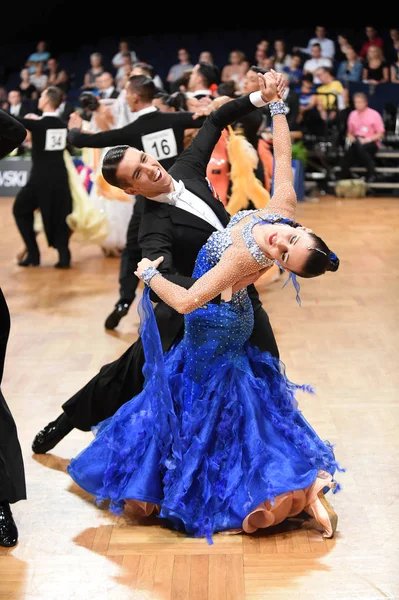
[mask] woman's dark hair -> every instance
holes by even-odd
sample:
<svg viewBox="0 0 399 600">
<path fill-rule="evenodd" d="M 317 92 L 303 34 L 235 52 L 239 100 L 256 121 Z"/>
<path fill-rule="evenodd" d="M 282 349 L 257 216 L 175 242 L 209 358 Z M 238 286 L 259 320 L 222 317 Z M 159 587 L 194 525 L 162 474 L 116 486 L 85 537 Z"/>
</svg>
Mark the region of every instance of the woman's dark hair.
<svg viewBox="0 0 399 600">
<path fill-rule="evenodd" d="M 79 98 L 79 102 L 81 106 L 84 110 L 88 110 L 92 112 L 99 108 L 100 104 L 99 100 L 97 96 L 97 95 L 90 91 L 85 91 L 80 94 Z"/>
<path fill-rule="evenodd" d="M 312 240 L 312 244 L 309 250 L 309 255 L 301 273 L 294 273 L 300 277 L 309 278 L 318 276 L 323 274 L 327 271 L 337 271 L 339 267 L 339 258 L 333 253 L 330 250 L 323 240 L 313 233 L 309 233 L 308 236 Z"/>
<path fill-rule="evenodd" d="M 130 146 L 126 145 L 121 145 L 110 148 L 105 155 L 103 160 L 102 167 L 102 174 L 106 182 L 116 187 L 121 187 L 121 183 L 116 174 L 118 168 L 120 163 L 124 157 L 127 150 Z"/>
<path fill-rule="evenodd" d="M 221 96 L 227 96 L 232 98 L 236 98 L 237 96 L 237 89 L 236 84 L 234 80 L 229 80 L 219 84 L 217 88 L 217 93 Z"/>
<path fill-rule="evenodd" d="M 251 65 L 248 70 L 252 71 L 259 74 L 266 74 L 267 72 L 267 70 L 263 68 L 259 67 L 255 65 Z"/>
<path fill-rule="evenodd" d="M 187 111 L 187 98 L 184 92 L 178 91 L 175 92 L 169 95 L 169 97 L 166 101 L 166 105 L 170 107 L 175 108 L 176 111 Z"/>
</svg>

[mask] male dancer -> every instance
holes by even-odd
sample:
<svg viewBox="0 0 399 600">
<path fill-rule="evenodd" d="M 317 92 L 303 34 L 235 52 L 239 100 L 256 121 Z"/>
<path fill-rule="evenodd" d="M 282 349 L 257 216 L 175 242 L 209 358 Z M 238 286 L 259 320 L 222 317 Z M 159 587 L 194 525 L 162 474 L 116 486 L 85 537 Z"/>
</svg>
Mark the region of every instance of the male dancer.
<svg viewBox="0 0 399 600">
<path fill-rule="evenodd" d="M 71 116 L 68 126 L 69 130 L 68 141 L 76 147 L 92 147 L 101 148 L 123 144 L 127 144 L 149 153 L 156 157 L 165 169 L 169 169 L 184 148 L 184 133 L 187 128 L 200 128 L 205 118 L 195 118 L 191 112 L 165 113 L 158 111 L 151 103 L 157 91 L 154 82 L 150 77 L 143 75 L 135 75 L 130 77 L 126 85 L 126 100 L 132 113 L 136 113 L 136 119 L 124 127 L 94 134 L 81 133 L 82 119 L 77 113 Z M 141 258 L 141 250 L 138 244 L 138 231 L 144 200 L 138 193 L 128 228 L 125 246 L 122 253 L 119 274 L 120 296 L 112 312 L 105 321 L 105 328 L 111 330 L 116 328 L 122 318 L 126 316 L 136 294 L 138 279 L 134 273 Z"/>
<path fill-rule="evenodd" d="M 37 118 L 21 118 L 17 119 L 32 133 L 32 166 L 28 181 L 24 187 L 19 191 L 14 202 L 13 211 L 16 223 L 27 248 L 27 256 L 17 264 L 24 267 L 40 265 L 40 254 L 33 225 L 35 209 L 40 209 L 48 245 L 57 249 L 59 254 L 59 261 L 55 264 L 56 268 L 70 268 L 69 235 L 70 231 L 65 219 L 72 211 L 72 198 L 69 185 L 68 174 L 64 160 L 63 153 L 66 147 L 67 131 L 64 121 L 57 116 L 57 110 L 63 100 L 63 92 L 55 86 L 51 86 L 43 90 L 39 99 L 38 107 L 42 112 L 42 116 Z"/>
<path fill-rule="evenodd" d="M 170 172 L 175 184 L 175 192 L 161 196 L 155 201 L 145 199 L 144 211 L 141 219 L 139 243 L 144 256 L 152 260 L 163 255 L 162 273 L 173 281 L 188 288 L 195 282 L 191 275 L 198 252 L 213 232 L 226 226 L 230 217 L 205 177 L 207 164 L 222 131 L 229 124 L 253 110 L 266 104 L 259 91 L 249 95 L 227 102 L 207 118 L 189 147 L 180 154 Z M 144 357 L 142 341 L 140 337 L 119 359 L 107 365 L 62 407 L 64 412 L 36 435 L 32 447 L 34 453 L 44 453 L 51 449 L 74 427 L 86 431 L 101 421 L 114 414 L 118 408 L 142 390 Z M 154 198 L 163 192 L 163 178 L 167 173 L 156 159 L 148 153 L 126 146 L 119 146 L 108 151 L 103 162 L 103 175 L 108 183 L 122 188 L 129 194 L 139 194 Z M 235 284 L 232 293 L 247 286 L 254 308 L 255 325 L 251 339 L 252 343 L 278 357 L 278 349 L 268 317 L 262 306 L 253 283 L 258 275 Z M 163 350 L 167 351 L 183 333 L 184 317 L 160 300 L 155 309 Z M 281 77 L 276 74 L 280 98 L 285 86 Z M 213 301 L 221 302 L 220 296 Z"/>
<path fill-rule="evenodd" d="M 7 547 L 16 546 L 18 539 L 18 531 L 10 508 L 10 504 L 26 499 L 26 491 L 25 476 L 23 460 L 15 423 L 0 387 L 0 546 Z M 26 129 L 10 115 L 0 109 L 0 159 L 22 144 L 27 134 Z M 10 328 L 10 317 L 8 307 L 0 287 L 0 386 L 4 368 L 6 349 Z"/>
</svg>

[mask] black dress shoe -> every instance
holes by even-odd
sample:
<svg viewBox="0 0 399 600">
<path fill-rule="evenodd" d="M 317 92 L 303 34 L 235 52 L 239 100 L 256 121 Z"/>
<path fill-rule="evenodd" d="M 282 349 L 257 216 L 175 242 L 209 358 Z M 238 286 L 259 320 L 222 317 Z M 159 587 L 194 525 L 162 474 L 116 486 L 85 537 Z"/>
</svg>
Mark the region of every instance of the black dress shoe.
<svg viewBox="0 0 399 600">
<path fill-rule="evenodd" d="M 18 541 L 18 531 L 11 512 L 10 506 L 8 502 L 0 502 L 0 546 L 7 547 L 11 547 L 16 545 Z"/>
<path fill-rule="evenodd" d="M 126 316 L 130 308 L 130 304 L 126 303 L 117 303 L 113 311 L 107 318 L 105 322 L 105 328 L 109 330 L 115 329 L 118 325 L 121 319 Z"/>
<path fill-rule="evenodd" d="M 54 265 L 55 268 L 62 269 L 68 269 L 70 268 L 70 264 L 69 262 L 65 263 L 60 261 Z"/>
<path fill-rule="evenodd" d="M 74 428 L 71 422 L 63 412 L 55 421 L 51 422 L 47 425 L 36 435 L 32 444 L 32 449 L 35 454 L 44 454 L 53 448 Z"/>
<path fill-rule="evenodd" d="M 24 260 L 18 261 L 18 265 L 24 267 L 35 266 L 39 266 L 40 264 L 40 259 L 38 258 L 33 258 L 28 255 Z"/>
</svg>

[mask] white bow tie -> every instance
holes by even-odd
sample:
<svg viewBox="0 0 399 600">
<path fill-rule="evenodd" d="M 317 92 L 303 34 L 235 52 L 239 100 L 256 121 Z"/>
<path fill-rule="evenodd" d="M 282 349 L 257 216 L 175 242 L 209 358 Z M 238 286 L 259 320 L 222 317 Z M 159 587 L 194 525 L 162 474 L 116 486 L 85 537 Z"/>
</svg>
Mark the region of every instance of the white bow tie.
<svg viewBox="0 0 399 600">
<path fill-rule="evenodd" d="M 177 201 L 181 198 L 185 190 L 186 189 L 184 184 L 183 181 L 179 180 L 176 184 L 176 189 L 172 192 L 170 194 L 170 204 L 175 205 L 176 205 Z"/>
</svg>

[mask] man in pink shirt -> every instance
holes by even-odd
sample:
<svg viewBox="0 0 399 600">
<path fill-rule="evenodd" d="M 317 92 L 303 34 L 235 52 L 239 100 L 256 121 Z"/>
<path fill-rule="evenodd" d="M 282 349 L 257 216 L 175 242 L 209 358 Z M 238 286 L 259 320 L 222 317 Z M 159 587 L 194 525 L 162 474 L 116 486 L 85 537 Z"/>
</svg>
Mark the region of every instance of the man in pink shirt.
<svg viewBox="0 0 399 600">
<path fill-rule="evenodd" d="M 350 112 L 347 122 L 347 132 L 346 136 L 349 146 L 341 162 L 341 179 L 352 178 L 350 167 L 355 165 L 360 166 L 365 166 L 367 170 L 367 174 L 366 181 L 370 183 L 375 181 L 375 165 L 374 158 L 376 153 L 381 146 L 381 141 L 385 133 L 385 127 L 381 116 L 379 112 L 369 107 L 367 97 L 363 92 L 358 92 L 353 95 L 354 110 Z"/>
</svg>

